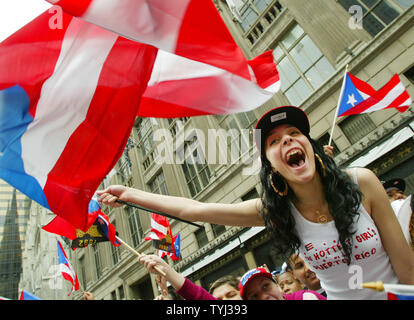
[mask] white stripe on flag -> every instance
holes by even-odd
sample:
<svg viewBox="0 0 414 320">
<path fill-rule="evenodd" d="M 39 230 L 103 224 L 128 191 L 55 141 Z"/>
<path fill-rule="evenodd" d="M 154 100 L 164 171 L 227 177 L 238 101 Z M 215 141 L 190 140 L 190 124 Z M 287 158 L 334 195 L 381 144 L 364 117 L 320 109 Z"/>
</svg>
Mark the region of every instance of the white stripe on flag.
<svg viewBox="0 0 414 320">
<path fill-rule="evenodd" d="M 222 114 L 246 111 L 250 111 L 253 106 L 261 105 L 270 99 L 279 89 L 280 85 L 280 80 L 265 89 L 261 88 L 254 82 L 238 76 L 225 70 L 203 63 L 185 58 L 159 50 L 148 86 L 144 94 L 144 97 L 150 98 L 206 112 Z M 214 99 L 211 99 L 211 104 L 194 92 L 210 85 L 213 78 L 216 85 L 220 84 L 220 92 L 215 92 Z M 168 89 L 164 91 L 161 86 L 164 83 L 168 83 Z M 175 91 L 178 94 L 170 94 Z"/>
<path fill-rule="evenodd" d="M 151 227 L 155 230 L 163 234 L 164 235 L 168 234 L 167 233 L 167 227 L 163 225 L 160 224 L 153 219 L 151 221 Z"/>
<path fill-rule="evenodd" d="M 45 186 L 48 174 L 55 165 L 71 135 L 84 120 L 95 91 L 103 65 L 118 36 L 112 33 L 78 19 L 74 18 L 69 25 L 64 38 L 60 55 L 53 74 L 43 85 L 34 120 L 29 126 L 22 138 L 22 156 L 26 173 L 36 178 L 42 188 Z"/>
<path fill-rule="evenodd" d="M 162 0 L 154 0 L 150 1 L 146 0 L 93 0 L 87 10 L 81 17 L 86 20 L 102 26 L 119 34 L 126 38 L 140 42 L 147 43 L 166 50 L 174 52 L 176 47 L 176 43 L 184 15 L 191 0 L 174 0 L 174 6 L 170 1 Z"/>
<path fill-rule="evenodd" d="M 400 81 L 398 84 L 391 89 L 383 99 L 374 105 L 364 111 L 365 112 L 370 112 L 384 109 L 386 108 L 397 98 L 406 90 L 404 86 Z"/>
</svg>

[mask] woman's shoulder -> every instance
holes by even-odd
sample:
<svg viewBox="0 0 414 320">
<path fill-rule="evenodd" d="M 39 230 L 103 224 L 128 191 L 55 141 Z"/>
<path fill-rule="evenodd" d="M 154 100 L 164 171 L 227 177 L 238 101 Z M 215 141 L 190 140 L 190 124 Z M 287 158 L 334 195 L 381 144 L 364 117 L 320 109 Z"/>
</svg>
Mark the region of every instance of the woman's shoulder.
<svg viewBox="0 0 414 320">
<path fill-rule="evenodd" d="M 367 168 L 361 167 L 351 167 L 344 169 L 344 170 L 353 181 L 359 184 L 361 183 L 363 184 L 369 182 L 371 182 L 378 179 L 374 172 L 371 170 Z"/>
</svg>

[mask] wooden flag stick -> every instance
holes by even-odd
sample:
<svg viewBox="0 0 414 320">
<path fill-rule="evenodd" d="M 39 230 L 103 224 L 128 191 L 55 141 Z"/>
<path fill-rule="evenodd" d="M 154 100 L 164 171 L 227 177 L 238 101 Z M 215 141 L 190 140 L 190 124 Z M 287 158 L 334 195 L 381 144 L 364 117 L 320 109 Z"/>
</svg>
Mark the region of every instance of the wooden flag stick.
<svg viewBox="0 0 414 320">
<path fill-rule="evenodd" d="M 204 228 L 204 226 L 185 220 L 179 218 L 163 213 L 153 210 L 148 209 L 137 205 L 132 203 L 126 202 L 118 199 L 118 200 L 114 201 L 116 202 L 139 209 L 149 212 L 154 213 L 159 215 L 177 220 L 185 223 L 190 224 L 197 227 L 205 229 Z"/>
<path fill-rule="evenodd" d="M 372 289 L 378 291 L 385 291 L 390 292 L 390 291 L 397 294 L 408 295 L 413 295 L 414 293 L 414 285 L 396 284 L 385 284 L 381 281 L 377 281 L 375 282 L 371 282 L 363 283 L 360 285 L 364 288 Z"/>
<path fill-rule="evenodd" d="M 338 117 L 339 107 L 340 109 L 340 104 L 342 100 L 343 94 L 345 87 L 346 78 L 348 71 L 348 64 L 347 64 L 345 69 L 345 73 L 343 79 L 341 90 L 339 97 L 335 114 L 331 130 L 329 140 L 328 146 L 329 145 L 330 147 L 332 142 L 334 129 L 335 128 L 336 118 Z"/>
<path fill-rule="evenodd" d="M 117 236 L 116 238 L 119 242 L 136 255 L 136 256 L 141 257 L 141 254 Z M 165 277 L 166 276 L 165 272 L 164 272 L 156 266 L 153 268 L 161 274 L 161 275 Z"/>
</svg>

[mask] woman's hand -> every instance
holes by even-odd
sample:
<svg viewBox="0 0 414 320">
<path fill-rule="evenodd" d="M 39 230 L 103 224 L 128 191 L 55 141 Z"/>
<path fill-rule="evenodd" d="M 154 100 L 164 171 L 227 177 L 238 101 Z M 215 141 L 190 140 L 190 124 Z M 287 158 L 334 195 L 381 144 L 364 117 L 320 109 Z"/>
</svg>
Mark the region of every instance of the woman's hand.
<svg viewBox="0 0 414 320">
<path fill-rule="evenodd" d="M 129 197 L 130 192 L 130 188 L 120 185 L 112 185 L 110 186 L 104 190 L 100 190 L 96 192 L 99 197 L 98 200 L 99 203 L 107 205 L 115 208 L 123 206 L 124 204 L 116 202 L 116 200 L 121 200 L 126 201 Z"/>
<path fill-rule="evenodd" d="M 160 274 L 155 268 L 156 266 L 161 270 L 165 272 L 169 269 L 171 268 L 165 261 L 156 255 L 150 255 L 142 254 L 139 258 L 139 262 L 143 264 L 144 266 L 148 271 L 148 272 L 153 273 L 157 275 L 161 275 Z"/>
</svg>

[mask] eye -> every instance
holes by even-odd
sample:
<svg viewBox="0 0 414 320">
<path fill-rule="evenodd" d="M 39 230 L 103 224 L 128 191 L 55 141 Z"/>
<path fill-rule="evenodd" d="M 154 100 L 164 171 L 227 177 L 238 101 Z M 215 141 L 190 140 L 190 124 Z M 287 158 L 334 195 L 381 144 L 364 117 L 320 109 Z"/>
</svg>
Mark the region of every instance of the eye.
<svg viewBox="0 0 414 320">
<path fill-rule="evenodd" d="M 279 143 L 280 139 L 274 138 L 272 138 L 271 142 L 268 144 L 271 146 L 275 144 Z"/>
<path fill-rule="evenodd" d="M 290 133 L 291 136 L 296 136 L 301 134 L 302 133 L 298 130 L 297 129 L 293 129 Z"/>
</svg>

